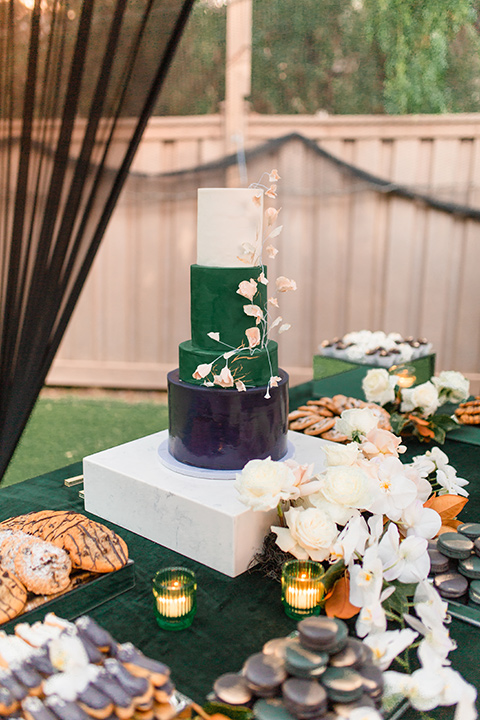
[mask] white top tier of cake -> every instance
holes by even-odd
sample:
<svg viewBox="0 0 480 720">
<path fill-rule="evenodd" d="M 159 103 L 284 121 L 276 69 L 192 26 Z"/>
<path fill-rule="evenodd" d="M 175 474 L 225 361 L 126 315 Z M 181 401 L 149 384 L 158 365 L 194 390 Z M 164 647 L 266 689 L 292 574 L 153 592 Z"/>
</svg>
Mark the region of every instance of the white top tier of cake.
<svg viewBox="0 0 480 720">
<path fill-rule="evenodd" d="M 238 258 L 245 256 L 244 244 L 247 243 L 255 248 L 255 255 L 260 256 L 263 230 L 263 191 L 253 188 L 244 189 L 232 188 L 200 188 L 198 192 L 197 233 L 197 264 L 214 267 L 232 267 L 245 266 L 245 262 Z"/>
</svg>

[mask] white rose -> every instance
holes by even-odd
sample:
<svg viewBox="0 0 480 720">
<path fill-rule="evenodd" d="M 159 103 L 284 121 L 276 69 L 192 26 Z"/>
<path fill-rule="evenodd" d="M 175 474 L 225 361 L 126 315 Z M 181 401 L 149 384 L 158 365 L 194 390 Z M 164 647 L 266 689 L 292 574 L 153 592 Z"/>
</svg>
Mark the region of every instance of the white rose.
<svg viewBox="0 0 480 720">
<path fill-rule="evenodd" d="M 288 500 L 299 495 L 298 489 L 295 485 L 296 481 L 295 475 L 292 469 L 282 462 L 276 462 L 268 458 L 264 460 L 255 459 L 248 462 L 240 473 L 235 476 L 234 487 L 238 491 L 240 501 L 258 511 L 265 511 L 275 508 L 281 500 Z"/>
<path fill-rule="evenodd" d="M 413 388 L 406 388 L 402 390 L 402 395 L 401 412 L 408 412 L 418 408 L 421 409 L 423 416 L 427 417 L 433 414 L 439 406 L 440 403 L 437 390 L 432 382 L 428 381 Z"/>
<path fill-rule="evenodd" d="M 395 398 L 395 390 L 396 378 L 390 375 L 386 369 L 379 368 L 369 370 L 364 378 L 362 382 L 362 388 L 365 394 L 367 401 L 376 403 L 382 406 L 389 402 L 393 402 Z"/>
<path fill-rule="evenodd" d="M 368 434 L 369 431 L 377 427 L 378 420 L 369 408 L 353 409 L 343 411 L 340 417 L 336 421 L 335 427 L 341 434 L 345 435 L 351 439 L 358 441 Z"/>
<path fill-rule="evenodd" d="M 289 528 L 271 527 L 272 531 L 277 534 L 277 543 L 281 549 L 292 554 L 299 559 L 310 559 L 318 561 L 322 561 L 329 557 L 333 545 L 338 535 L 338 531 L 336 525 L 326 513 L 316 508 L 292 508 L 284 514 Z"/>
<path fill-rule="evenodd" d="M 326 500 L 334 504 L 361 509 L 368 507 L 372 499 L 372 482 L 368 475 L 359 467 L 347 466 L 334 466 L 327 469 L 320 478 L 323 482 L 321 492 Z M 310 498 L 311 502 L 314 503 L 313 494 Z"/>
<path fill-rule="evenodd" d="M 359 453 L 359 448 L 357 444 L 352 442 L 346 445 L 343 445 L 338 443 L 330 445 L 326 445 L 322 448 L 325 454 L 327 466 L 349 466 L 354 464 Z"/>
<path fill-rule="evenodd" d="M 462 374 L 456 371 L 442 371 L 438 377 L 432 377 L 432 382 L 435 386 L 439 394 L 441 400 L 441 404 L 448 401 L 453 402 L 461 402 L 469 397 L 470 389 L 470 383 Z"/>
</svg>

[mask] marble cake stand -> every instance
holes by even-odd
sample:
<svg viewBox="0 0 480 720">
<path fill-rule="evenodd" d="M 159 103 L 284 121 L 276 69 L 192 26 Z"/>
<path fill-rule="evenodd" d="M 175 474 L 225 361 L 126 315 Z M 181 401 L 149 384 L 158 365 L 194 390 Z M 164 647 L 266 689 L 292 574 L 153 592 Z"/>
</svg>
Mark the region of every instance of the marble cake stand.
<svg viewBox="0 0 480 720">
<path fill-rule="evenodd" d="M 176 472 L 161 462 L 159 451 L 169 436 L 166 430 L 83 458 L 85 510 L 177 552 L 231 577 L 235 577 L 246 570 L 254 554 L 260 549 L 264 536 L 276 518 L 275 509 L 271 513 L 255 512 L 241 503 L 231 480 L 208 477 L 195 477 Z M 300 463 L 314 463 L 317 473 L 324 468 L 323 440 L 290 431 L 288 439 L 294 458 Z"/>
</svg>

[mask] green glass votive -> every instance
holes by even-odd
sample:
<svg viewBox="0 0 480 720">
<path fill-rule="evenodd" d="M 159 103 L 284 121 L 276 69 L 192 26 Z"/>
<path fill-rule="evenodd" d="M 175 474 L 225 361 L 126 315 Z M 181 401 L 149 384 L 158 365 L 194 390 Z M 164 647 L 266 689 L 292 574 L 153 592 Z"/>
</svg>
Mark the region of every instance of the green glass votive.
<svg viewBox="0 0 480 720">
<path fill-rule="evenodd" d="M 322 580 L 325 571 L 319 562 L 307 560 L 289 560 L 284 563 L 282 569 L 282 600 L 285 612 L 290 617 L 296 619 L 319 614 L 321 609 L 320 603 L 323 597 L 324 588 Z"/>
<path fill-rule="evenodd" d="M 194 572 L 184 567 L 169 567 L 159 570 L 155 575 L 152 582 L 152 589 L 155 600 L 154 606 L 157 623 L 162 629 L 171 630 L 181 630 L 187 628 L 192 624 L 196 611 L 196 595 L 197 585 Z"/>
</svg>

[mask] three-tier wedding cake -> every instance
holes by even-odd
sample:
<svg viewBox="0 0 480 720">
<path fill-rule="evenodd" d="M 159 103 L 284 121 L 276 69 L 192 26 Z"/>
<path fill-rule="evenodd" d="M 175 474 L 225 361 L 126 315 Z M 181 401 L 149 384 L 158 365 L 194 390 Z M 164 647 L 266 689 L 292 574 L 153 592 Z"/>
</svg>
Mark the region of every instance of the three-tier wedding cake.
<svg viewBox="0 0 480 720">
<path fill-rule="evenodd" d="M 169 412 L 169 451 L 175 460 L 186 465 L 215 470 L 239 470 L 252 458 L 282 459 L 287 453 L 288 375 L 278 368 L 277 343 L 268 338 L 267 284 L 266 269 L 261 260 L 263 237 L 263 192 L 256 188 L 242 189 L 205 188 L 198 190 L 197 263 L 191 266 L 190 288 L 191 310 L 191 339 L 179 345 L 179 368 L 168 374 Z"/>
</svg>

